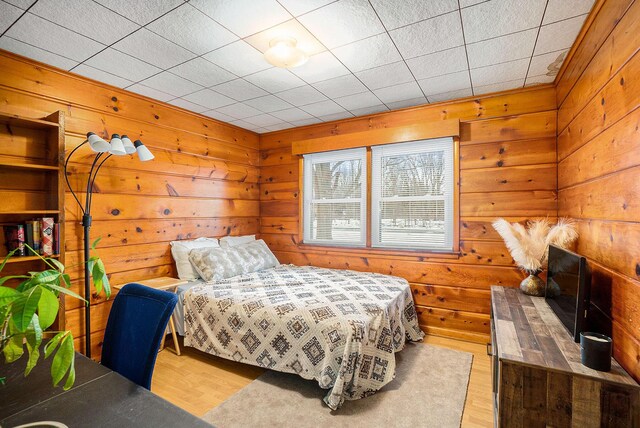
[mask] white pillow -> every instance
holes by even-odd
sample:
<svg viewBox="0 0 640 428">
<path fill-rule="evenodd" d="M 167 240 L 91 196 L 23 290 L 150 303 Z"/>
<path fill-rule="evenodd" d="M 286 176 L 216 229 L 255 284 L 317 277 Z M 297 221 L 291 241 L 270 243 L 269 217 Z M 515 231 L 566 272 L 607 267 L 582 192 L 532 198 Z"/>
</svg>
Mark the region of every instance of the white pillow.
<svg viewBox="0 0 640 428">
<path fill-rule="evenodd" d="M 239 246 L 219 249 L 205 248 L 195 249 L 189 252 L 189 259 L 194 267 L 206 282 L 217 281 L 235 276 L 254 272 L 278 266 L 280 264 L 263 240 L 258 240 Z"/>
<path fill-rule="evenodd" d="M 196 270 L 193 269 L 188 257 L 190 251 L 195 248 L 219 248 L 220 246 L 217 239 L 213 238 L 198 238 L 193 240 L 174 241 L 170 242 L 172 256 L 174 260 L 179 278 L 183 280 L 195 280 L 200 277 Z"/>
<path fill-rule="evenodd" d="M 227 248 L 234 247 L 252 242 L 256 240 L 255 235 L 247 235 L 243 236 L 226 236 L 220 239 L 220 246 L 223 248 Z"/>
</svg>

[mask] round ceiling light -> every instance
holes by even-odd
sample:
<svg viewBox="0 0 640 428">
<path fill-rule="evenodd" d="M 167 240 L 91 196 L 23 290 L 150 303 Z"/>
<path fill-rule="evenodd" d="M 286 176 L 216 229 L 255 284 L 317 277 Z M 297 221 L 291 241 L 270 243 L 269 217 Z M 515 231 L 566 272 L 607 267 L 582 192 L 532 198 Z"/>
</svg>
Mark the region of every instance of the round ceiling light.
<svg viewBox="0 0 640 428">
<path fill-rule="evenodd" d="M 297 42 L 294 38 L 274 38 L 270 43 L 270 48 L 265 53 L 265 57 L 269 63 L 277 67 L 284 68 L 291 68 L 303 65 L 308 59 L 308 55 L 297 47 Z"/>
</svg>

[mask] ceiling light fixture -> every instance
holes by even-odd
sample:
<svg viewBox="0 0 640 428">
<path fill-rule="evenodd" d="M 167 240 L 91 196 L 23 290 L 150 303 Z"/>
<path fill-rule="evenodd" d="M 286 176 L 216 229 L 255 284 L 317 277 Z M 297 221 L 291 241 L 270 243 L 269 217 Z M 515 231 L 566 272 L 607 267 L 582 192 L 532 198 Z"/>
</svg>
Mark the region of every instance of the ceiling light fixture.
<svg viewBox="0 0 640 428">
<path fill-rule="evenodd" d="M 268 62 L 277 67 L 284 68 L 293 68 L 303 65 L 308 59 L 308 55 L 303 51 L 297 47 L 297 42 L 294 38 L 287 37 L 273 39 L 270 43 L 270 47 L 264 54 Z"/>
</svg>

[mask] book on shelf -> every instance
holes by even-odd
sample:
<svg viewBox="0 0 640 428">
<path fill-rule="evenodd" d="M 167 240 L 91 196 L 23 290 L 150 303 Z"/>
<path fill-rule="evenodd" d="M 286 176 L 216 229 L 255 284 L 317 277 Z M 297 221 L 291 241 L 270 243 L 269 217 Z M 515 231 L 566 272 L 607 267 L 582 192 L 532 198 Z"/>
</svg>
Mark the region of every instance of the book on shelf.
<svg viewBox="0 0 640 428">
<path fill-rule="evenodd" d="M 4 243 L 7 253 L 17 249 L 13 256 L 33 256 L 32 252 L 27 249 L 28 246 L 41 255 L 46 257 L 60 254 L 60 224 L 54 222 L 54 218 L 48 217 L 29 220 L 21 224 L 7 224 L 3 225 L 4 235 Z"/>
</svg>

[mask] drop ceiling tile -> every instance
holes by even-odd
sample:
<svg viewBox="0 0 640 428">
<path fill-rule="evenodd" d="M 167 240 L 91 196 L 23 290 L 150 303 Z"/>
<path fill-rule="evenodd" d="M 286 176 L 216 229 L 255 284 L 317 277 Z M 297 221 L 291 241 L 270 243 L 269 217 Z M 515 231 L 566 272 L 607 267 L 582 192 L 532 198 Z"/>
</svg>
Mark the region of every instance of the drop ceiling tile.
<svg viewBox="0 0 640 428">
<path fill-rule="evenodd" d="M 386 0 L 371 0 L 371 2 L 385 26 L 389 30 L 393 29 L 457 10 L 458 6 L 457 0 L 440 0 L 436 1 L 414 0 L 404 0 L 399 2 Z"/>
<path fill-rule="evenodd" d="M 534 55 L 538 55 L 558 50 L 570 48 L 577 36 L 587 15 L 582 15 L 577 17 L 547 25 L 543 25 L 540 30 L 534 53 Z"/>
<path fill-rule="evenodd" d="M 530 58 L 535 45 L 538 29 L 534 28 L 529 30 L 498 37 L 466 45 L 470 68 L 475 68 L 525 58 Z"/>
<path fill-rule="evenodd" d="M 319 8 L 335 1 L 336 0 L 279 0 L 279 3 L 283 5 L 293 16 L 298 16 L 311 11 Z"/>
<path fill-rule="evenodd" d="M 229 29 L 240 37 L 246 37 L 290 19 L 291 15 L 275 0 L 190 0 L 191 4 L 218 22 L 222 23 Z"/>
<path fill-rule="evenodd" d="M 207 108 L 191 102 L 181 98 L 177 98 L 168 102 L 168 103 L 178 107 L 180 107 L 190 111 L 198 113 L 202 113 L 208 110 Z"/>
<path fill-rule="evenodd" d="M 431 103 L 437 102 L 441 102 L 460 98 L 469 97 L 473 95 L 472 91 L 469 87 L 469 89 L 465 89 L 449 92 L 442 93 L 433 95 L 429 95 L 428 98 Z"/>
<path fill-rule="evenodd" d="M 23 10 L 10 4 L 6 3 L 0 1 L 0 34 L 7 30 L 24 12 Z"/>
<path fill-rule="evenodd" d="M 388 105 L 395 102 L 417 98 L 425 96 L 416 81 L 401 84 L 375 90 L 374 92 L 381 101 Z"/>
<path fill-rule="evenodd" d="M 200 57 L 198 57 L 168 70 L 172 73 L 185 78 L 206 87 L 215 85 L 236 79 L 236 76 L 216 65 Z"/>
<path fill-rule="evenodd" d="M 252 74 L 245 77 L 246 80 L 267 91 L 273 93 L 305 85 L 305 82 L 286 69 L 274 67 L 269 69 Z"/>
<path fill-rule="evenodd" d="M 372 114 L 389 111 L 389 110 L 385 105 L 381 104 L 377 105 L 358 109 L 351 110 L 351 113 L 355 115 L 356 116 L 362 116 Z"/>
<path fill-rule="evenodd" d="M 414 24 L 391 31 L 390 34 L 403 57 L 406 59 L 441 51 L 463 45 L 463 39 L 460 19 L 457 11 Z"/>
<path fill-rule="evenodd" d="M 32 13 L 104 44 L 109 45 L 137 29 L 139 25 L 97 3 L 84 0 L 65 0 L 63 5 L 57 0 L 40 0 L 28 11 Z M 101 31 L 96 31 L 96 17 L 99 17 L 99 24 Z"/>
<path fill-rule="evenodd" d="M 145 28 L 141 29 L 130 35 L 113 45 L 115 49 L 128 54 L 134 57 L 164 69 L 170 68 L 195 57 L 196 55 L 172 42 L 167 40 Z"/>
<path fill-rule="evenodd" d="M 269 114 L 260 114 L 262 115 L 253 116 L 245 119 L 245 121 L 253 125 L 261 127 L 274 125 L 279 124 L 283 121 Z"/>
<path fill-rule="evenodd" d="M 280 38 L 292 38 L 296 40 L 297 46 L 308 55 L 314 55 L 326 50 L 324 46 L 305 28 L 295 18 L 275 26 L 243 39 L 264 54 L 270 47 L 270 42 L 275 39 Z"/>
<path fill-rule="evenodd" d="M 345 112 L 345 109 L 332 100 L 327 100 L 321 102 L 305 105 L 300 108 L 314 116 L 319 117 L 339 113 Z"/>
<path fill-rule="evenodd" d="M 81 75 L 97 81 L 105 83 L 122 88 L 124 88 L 131 85 L 135 82 L 109 73 L 83 64 L 79 64 L 78 66 L 73 69 L 73 73 Z"/>
<path fill-rule="evenodd" d="M 416 79 L 423 79 L 456 72 L 468 69 L 466 53 L 464 45 L 456 48 L 417 57 L 407 60 L 407 64 L 411 70 Z"/>
<path fill-rule="evenodd" d="M 489 0 L 460 0 L 460 7 L 462 8 L 467 7 L 480 3 L 488 1 Z"/>
<path fill-rule="evenodd" d="M 594 0 L 549 0 L 542 24 L 544 25 L 580 15 L 589 13 L 594 3 Z"/>
<path fill-rule="evenodd" d="M 403 100 L 391 103 L 387 103 L 388 108 L 391 110 L 395 110 L 414 106 L 423 105 L 428 103 L 427 99 L 423 96 L 406 100 Z"/>
<path fill-rule="evenodd" d="M 234 99 L 238 101 L 242 101 L 263 96 L 269 93 L 242 79 L 237 79 L 212 87 L 215 91 Z"/>
<path fill-rule="evenodd" d="M 151 77 L 140 82 L 142 84 L 148 87 L 179 97 L 195 92 L 203 88 L 202 86 L 165 71 Z"/>
<path fill-rule="evenodd" d="M 240 40 L 204 55 L 204 58 L 239 76 L 243 76 L 273 67 L 266 61 L 262 53 L 244 41 Z"/>
<path fill-rule="evenodd" d="M 204 110 L 214 109 L 235 103 L 236 102 L 232 99 L 209 89 L 204 89 L 184 96 L 183 98 L 186 100 L 200 105 L 207 108 Z"/>
<path fill-rule="evenodd" d="M 78 61 L 82 61 L 106 47 L 102 44 L 41 18 L 29 13 L 27 13 L 10 28 L 6 31 L 5 35 L 31 45 L 62 56 Z"/>
<path fill-rule="evenodd" d="M 430 100 L 430 95 L 461 90 L 471 88 L 471 84 L 468 70 L 454 73 L 420 80 L 418 82 L 424 93 Z"/>
<path fill-rule="evenodd" d="M 235 118 L 226 114 L 214 110 L 210 110 L 202 113 L 204 115 L 212 118 L 218 120 L 229 123 L 230 122 L 237 119 L 235 119 Z"/>
<path fill-rule="evenodd" d="M 217 109 L 217 113 L 218 112 L 228 115 L 237 119 L 244 119 L 248 117 L 256 116 L 262 113 L 260 111 L 250 106 L 246 105 L 242 103 L 237 103 L 226 106 Z"/>
<path fill-rule="evenodd" d="M 36 0 L 4 0 L 5 2 L 24 10 L 26 9 L 33 4 Z"/>
<path fill-rule="evenodd" d="M 366 70 L 356 73 L 356 75 L 368 88 L 372 90 L 408 82 L 415 80 L 404 61 L 400 61 L 395 63 L 382 66 Z"/>
<path fill-rule="evenodd" d="M 402 58 L 395 47 L 391 39 L 387 33 L 382 33 L 332 50 L 333 54 L 345 65 L 353 72 L 356 72 L 395 62 L 402 60 Z"/>
<path fill-rule="evenodd" d="M 313 118 L 311 119 L 305 119 L 296 121 L 292 121 L 291 124 L 297 127 L 302 126 L 306 126 L 315 124 L 320 123 L 323 121 L 317 118 Z"/>
<path fill-rule="evenodd" d="M 330 49 L 356 41 L 385 31 L 374 10 L 367 0 L 340 0 L 301 16 L 297 19 L 316 36 L 322 43 Z"/>
<path fill-rule="evenodd" d="M 529 86 L 534 85 L 551 83 L 555 80 L 555 76 L 542 75 L 539 75 L 535 76 L 528 76 L 525 81 L 525 86 Z"/>
<path fill-rule="evenodd" d="M 282 110 L 293 107 L 292 105 L 281 99 L 273 95 L 268 95 L 257 98 L 250 99 L 243 102 L 263 112 L 267 113 L 279 110 Z"/>
<path fill-rule="evenodd" d="M 251 130 L 260 128 L 244 120 L 235 120 L 231 122 L 229 122 L 233 125 L 237 126 L 241 128 Z"/>
<path fill-rule="evenodd" d="M 466 44 L 532 28 L 539 27 L 547 0 L 493 0 L 462 9 L 462 18 L 464 26 L 464 32 Z"/>
<path fill-rule="evenodd" d="M 354 75 L 347 75 L 339 77 L 315 83 L 312 85 L 329 98 L 333 98 L 350 95 L 366 91 L 368 90 Z"/>
<path fill-rule="evenodd" d="M 265 127 L 264 128 L 271 132 L 280 130 L 287 129 L 294 127 L 294 126 L 288 123 L 284 123 L 283 121 L 283 123 L 276 125 L 269 126 Z"/>
<path fill-rule="evenodd" d="M 298 108 L 291 108 L 289 109 L 273 112 L 270 114 L 282 120 L 287 122 L 313 118 L 312 116 L 304 111 Z"/>
<path fill-rule="evenodd" d="M 362 108 L 370 107 L 381 104 L 381 102 L 379 98 L 371 92 L 364 92 L 358 94 L 350 95 L 345 97 L 335 98 L 334 101 L 347 110 L 361 109 Z"/>
<path fill-rule="evenodd" d="M 348 69 L 329 51 L 326 51 L 321 53 L 311 56 L 307 62 L 301 66 L 291 69 L 292 72 L 304 80 L 309 83 L 313 83 L 345 75 L 350 73 Z"/>
<path fill-rule="evenodd" d="M 545 75 L 553 77 L 557 74 L 569 50 L 563 50 L 561 51 L 552 52 L 545 54 L 539 55 L 532 58 L 528 73 L 529 76 L 534 76 Z"/>
<path fill-rule="evenodd" d="M 79 62 L 64 57 L 38 48 L 6 36 L 0 37 L 0 48 L 14 53 L 34 59 L 38 61 L 46 63 L 62 69 L 69 70 L 76 66 Z"/>
<path fill-rule="evenodd" d="M 142 1 L 122 0 L 95 0 L 99 3 L 127 18 L 141 25 L 145 25 L 176 7 L 184 4 L 184 0 L 146 0 Z"/>
<path fill-rule="evenodd" d="M 290 103 L 295 106 L 301 106 L 326 100 L 327 98 L 313 87 L 309 85 L 305 85 L 300 87 L 277 93 L 278 97 Z"/>
<path fill-rule="evenodd" d="M 493 84 L 478 86 L 474 86 L 474 94 L 478 95 L 496 92 L 502 91 L 510 89 L 519 88 L 523 87 L 524 83 L 524 78 L 520 79 L 512 80 L 502 82 L 498 82 Z"/>
<path fill-rule="evenodd" d="M 175 96 L 166 93 L 146 86 L 139 83 L 133 85 L 126 88 L 129 91 L 137 93 L 153 99 L 166 102 L 170 100 L 175 98 Z"/>
<path fill-rule="evenodd" d="M 131 56 L 111 48 L 108 48 L 92 57 L 86 61 L 87 65 L 135 82 L 145 79 L 162 71 L 161 69 L 150 64 L 144 62 Z"/>
<path fill-rule="evenodd" d="M 350 118 L 355 116 L 353 114 L 347 111 L 343 111 L 345 112 L 341 112 L 327 115 L 318 117 L 318 119 L 322 120 L 323 122 L 327 122 L 344 119 Z"/>
<path fill-rule="evenodd" d="M 151 23 L 146 28 L 199 55 L 203 54 L 230 43 L 238 39 L 238 37 L 203 13 L 188 4 L 174 10 Z"/>
<path fill-rule="evenodd" d="M 479 86 L 484 86 L 519 79 L 524 80 L 529 63 L 529 59 L 522 59 L 515 61 L 474 69 L 471 70 L 471 76 L 474 93 L 478 93 L 474 90 Z"/>
</svg>

